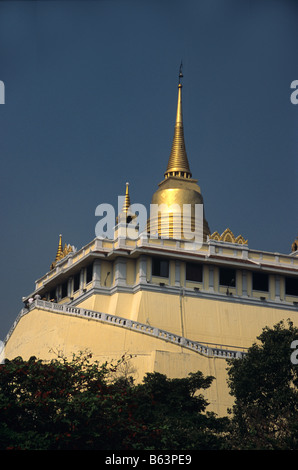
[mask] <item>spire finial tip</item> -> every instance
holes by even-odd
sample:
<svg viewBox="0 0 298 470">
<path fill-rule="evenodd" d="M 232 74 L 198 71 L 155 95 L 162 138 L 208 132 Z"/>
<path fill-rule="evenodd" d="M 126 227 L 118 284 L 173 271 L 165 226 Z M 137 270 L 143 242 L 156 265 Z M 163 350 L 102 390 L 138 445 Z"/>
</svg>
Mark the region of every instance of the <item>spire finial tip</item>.
<svg viewBox="0 0 298 470">
<path fill-rule="evenodd" d="M 181 62 L 179 70 L 179 86 L 181 83 L 181 78 L 183 78 L 182 67 L 183 69 L 182 59 Z"/>
</svg>

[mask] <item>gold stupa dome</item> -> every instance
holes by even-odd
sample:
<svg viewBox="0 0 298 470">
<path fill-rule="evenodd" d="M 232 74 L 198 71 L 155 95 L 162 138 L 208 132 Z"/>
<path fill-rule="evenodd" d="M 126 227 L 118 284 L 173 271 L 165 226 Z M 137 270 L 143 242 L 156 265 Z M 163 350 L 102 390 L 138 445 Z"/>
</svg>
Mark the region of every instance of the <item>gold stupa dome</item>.
<svg viewBox="0 0 298 470">
<path fill-rule="evenodd" d="M 195 227 L 195 211 L 196 205 L 201 205 L 201 218 L 200 222 L 202 225 L 201 229 L 203 233 L 203 241 L 205 241 L 210 233 L 210 230 L 204 214 L 203 203 L 203 199 L 200 188 L 197 183 L 192 177 L 187 156 L 184 137 L 182 107 L 182 85 L 179 81 L 183 75 L 180 67 L 178 90 L 178 98 L 176 118 L 172 147 L 166 171 L 164 175 L 164 179 L 159 185 L 159 187 L 152 197 L 151 205 L 157 205 L 166 209 L 165 212 L 153 214 L 148 222 L 148 230 L 151 234 L 156 233 L 162 237 L 165 228 L 169 233 L 169 238 L 177 238 L 178 231 L 175 229 L 175 225 L 180 220 L 176 216 L 178 212 L 182 215 L 180 219 L 185 221 L 192 233 L 194 233 Z M 189 205 L 190 210 L 189 219 L 183 217 L 183 213 L 184 205 Z M 189 239 L 189 236 L 183 237 L 187 229 L 182 225 L 180 238 L 185 238 Z"/>
</svg>

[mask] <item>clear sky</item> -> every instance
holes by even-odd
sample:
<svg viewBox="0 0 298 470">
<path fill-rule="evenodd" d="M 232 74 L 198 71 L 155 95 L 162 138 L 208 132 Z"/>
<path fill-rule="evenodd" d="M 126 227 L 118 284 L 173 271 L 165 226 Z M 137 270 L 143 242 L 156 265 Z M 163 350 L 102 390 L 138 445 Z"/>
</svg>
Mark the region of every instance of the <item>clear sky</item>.
<svg viewBox="0 0 298 470">
<path fill-rule="evenodd" d="M 298 79 L 298 2 L 294 0 L 127 0 L 7 1 L 0 1 L 0 79 L 5 83 L 5 104 L 0 105 L 1 225 L 1 308 L 0 339 L 4 339 L 22 306 L 21 298 L 34 290 L 34 281 L 46 273 L 56 254 L 59 234 L 63 234 L 63 241 L 80 248 L 95 238 L 95 209 L 101 202 L 116 205 L 118 195 L 124 195 L 126 181 L 130 182 L 131 201 L 148 205 L 163 176 L 171 149 L 176 109 L 179 64 L 183 60 L 183 110 L 186 147 L 191 170 L 202 190 L 206 215 L 211 231 L 223 232 L 228 226 L 235 235 L 241 234 L 247 239 L 250 248 L 290 254 L 292 242 L 297 235 L 298 181 L 297 151 L 298 107 L 290 102 L 291 82 Z"/>
</svg>

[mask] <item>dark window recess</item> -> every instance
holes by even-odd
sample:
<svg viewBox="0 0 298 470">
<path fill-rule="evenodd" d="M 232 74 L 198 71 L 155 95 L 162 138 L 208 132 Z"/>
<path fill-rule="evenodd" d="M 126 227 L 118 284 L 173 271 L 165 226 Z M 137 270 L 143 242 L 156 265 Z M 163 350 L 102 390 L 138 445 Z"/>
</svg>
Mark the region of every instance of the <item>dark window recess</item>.
<svg viewBox="0 0 298 470">
<path fill-rule="evenodd" d="M 67 297 L 68 291 L 68 283 L 67 281 L 65 282 L 61 285 L 61 298 L 63 298 Z"/>
<path fill-rule="evenodd" d="M 200 282 L 202 282 L 202 265 L 194 263 L 186 263 L 186 280 Z"/>
<path fill-rule="evenodd" d="M 298 278 L 292 277 L 286 277 L 285 280 L 286 295 L 298 296 Z"/>
<path fill-rule="evenodd" d="M 74 292 L 78 290 L 80 286 L 80 273 L 78 273 L 74 275 L 73 282 L 73 290 Z"/>
<path fill-rule="evenodd" d="M 235 287 L 236 283 L 236 273 L 235 269 L 231 268 L 220 268 L 220 285 L 226 286 L 229 287 Z"/>
<path fill-rule="evenodd" d="M 50 301 L 52 300 L 56 300 L 56 289 L 54 289 L 50 291 L 49 299 Z"/>
<path fill-rule="evenodd" d="M 92 281 L 93 275 L 93 264 L 91 264 L 87 266 L 86 271 L 86 282 L 87 284 Z"/>
<path fill-rule="evenodd" d="M 169 262 L 168 260 L 153 258 L 152 263 L 152 274 L 153 276 L 168 277 L 169 275 Z"/>
<path fill-rule="evenodd" d="M 269 289 L 269 287 L 268 274 L 262 273 L 253 272 L 253 290 L 264 291 L 268 291 Z"/>
</svg>

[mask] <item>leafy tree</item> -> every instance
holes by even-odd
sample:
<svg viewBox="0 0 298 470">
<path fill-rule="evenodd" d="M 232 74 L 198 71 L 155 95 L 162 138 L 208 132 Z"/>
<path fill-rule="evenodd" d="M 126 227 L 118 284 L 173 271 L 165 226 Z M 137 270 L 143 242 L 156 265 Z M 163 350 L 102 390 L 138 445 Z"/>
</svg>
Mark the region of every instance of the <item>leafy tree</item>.
<svg viewBox="0 0 298 470">
<path fill-rule="evenodd" d="M 90 354 L 75 356 L 69 361 L 64 358 L 58 358 L 49 362 L 44 362 L 33 357 L 26 361 L 19 357 L 0 365 L 0 449 L 26 449 L 30 450 L 83 449 L 109 450 L 114 449 L 173 449 L 216 448 L 221 445 L 225 421 L 219 420 L 212 414 L 204 413 L 208 404 L 198 391 L 209 387 L 213 379 L 198 372 L 184 379 L 170 379 L 160 374 L 147 374 L 142 384 L 135 385 L 131 379 L 126 377 L 118 378 L 115 373 L 121 361 L 115 364 L 100 364 L 92 362 Z"/>
<path fill-rule="evenodd" d="M 181 379 L 168 379 L 165 375 L 157 373 L 146 374 L 142 384 L 138 385 L 135 390 L 138 403 L 136 414 L 137 419 L 143 418 L 147 425 L 159 432 L 160 440 L 158 450 L 189 450 L 218 449 L 222 447 L 224 440 L 224 434 L 228 420 L 224 418 L 217 418 L 215 414 L 206 412 L 208 403 L 199 391 L 206 389 L 210 386 L 214 378 L 210 376 L 204 377 L 202 373 L 199 371 Z"/>
<path fill-rule="evenodd" d="M 291 346 L 292 342 L 298 339 L 298 328 L 294 327 L 292 322 L 288 320 L 288 327 L 281 321 L 272 328 L 265 327 L 258 338 L 259 342 L 254 344 L 248 351 L 247 356 L 242 359 L 235 359 L 228 361 L 229 366 L 228 371 L 230 393 L 236 398 L 232 411 L 233 416 L 232 421 L 231 442 L 232 448 L 243 449 L 298 449 L 298 365 L 292 364 L 291 357 L 292 351 Z"/>
</svg>

